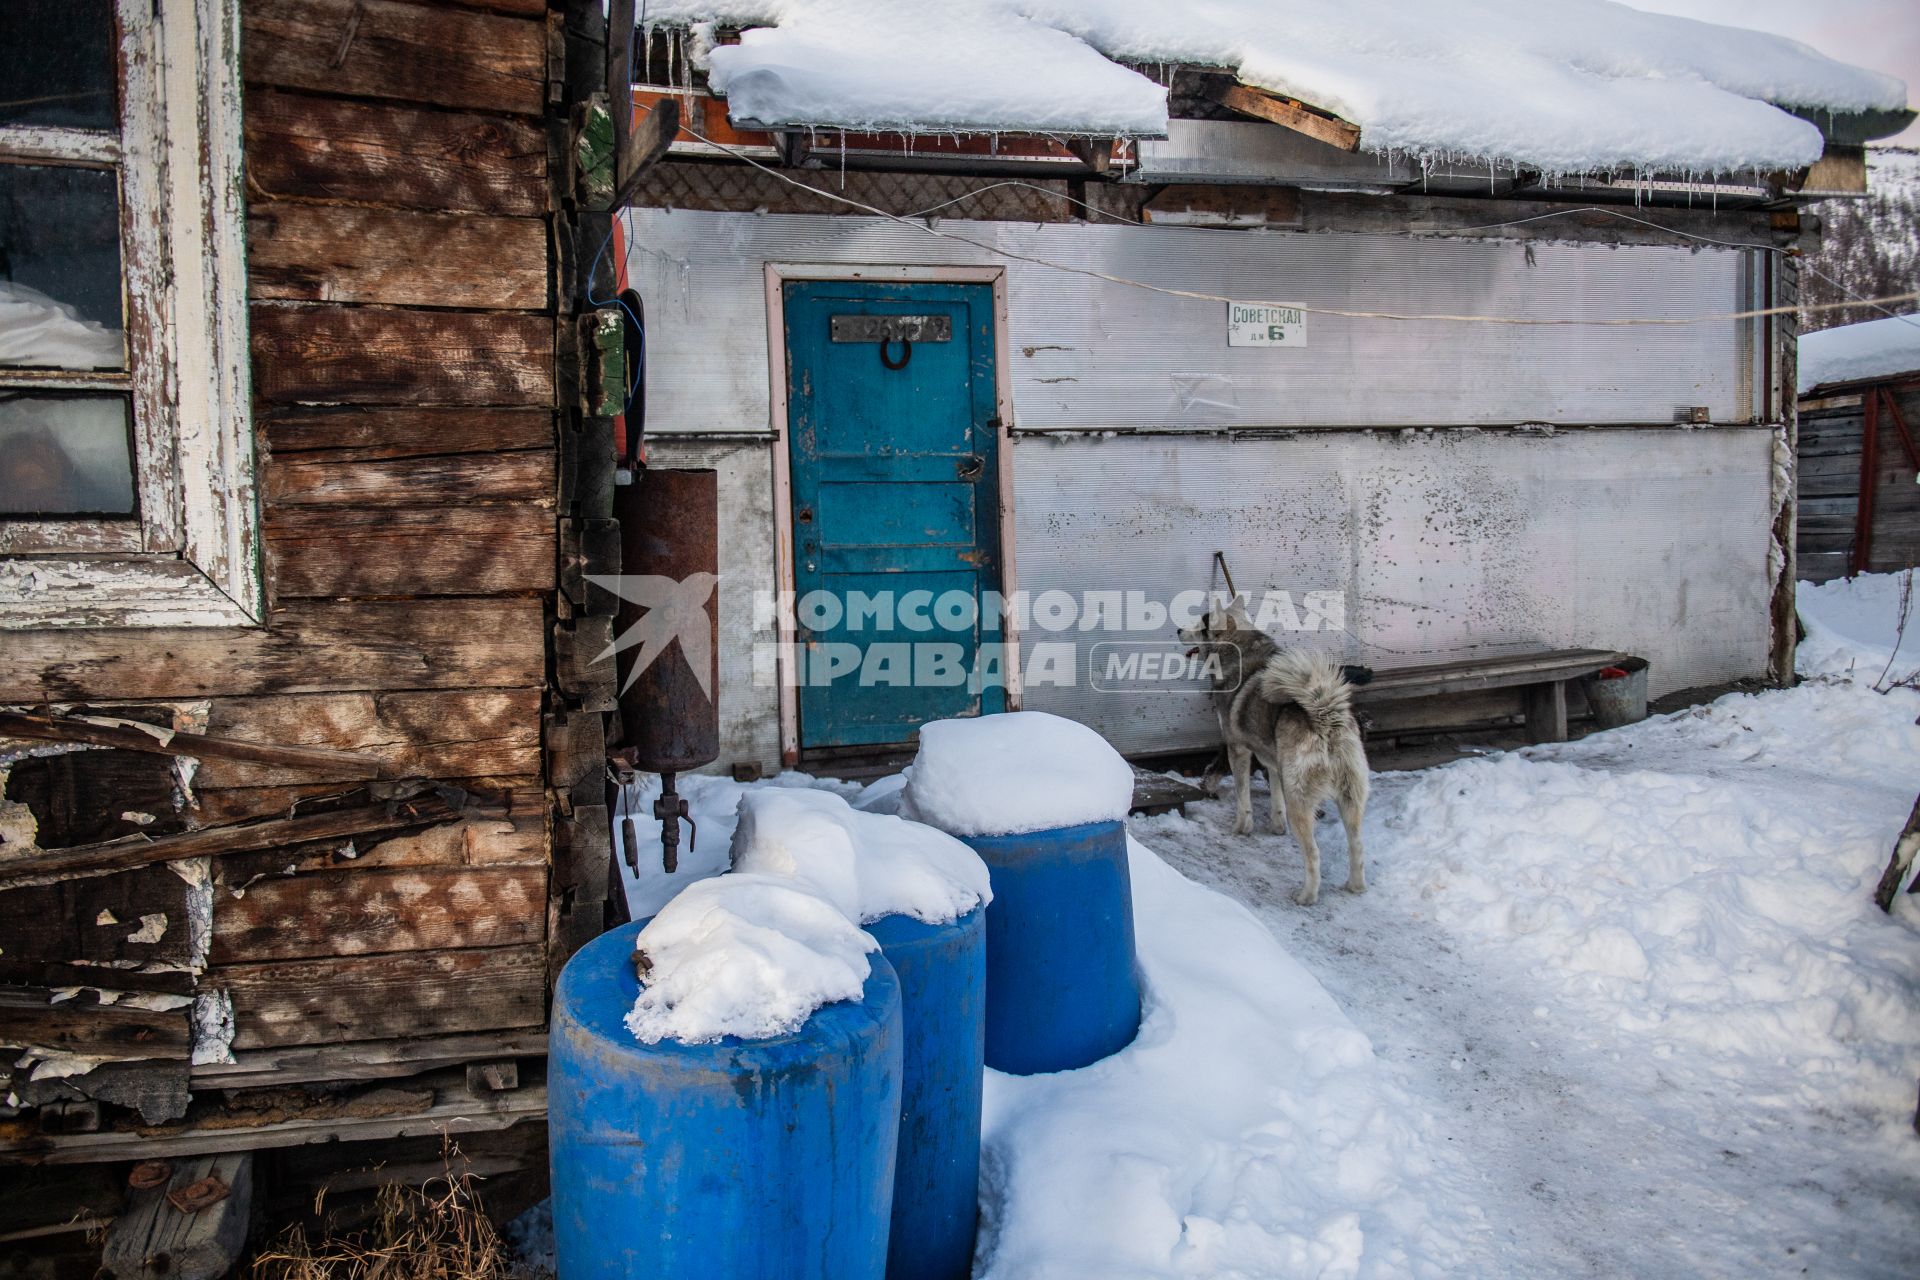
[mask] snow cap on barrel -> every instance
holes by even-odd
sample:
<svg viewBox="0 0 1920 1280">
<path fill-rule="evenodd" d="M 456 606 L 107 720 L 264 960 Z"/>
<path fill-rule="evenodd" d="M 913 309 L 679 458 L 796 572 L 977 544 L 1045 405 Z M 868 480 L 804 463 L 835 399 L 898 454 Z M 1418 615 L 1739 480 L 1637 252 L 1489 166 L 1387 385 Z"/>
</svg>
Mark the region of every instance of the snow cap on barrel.
<svg viewBox="0 0 1920 1280">
<path fill-rule="evenodd" d="M 1132 767 L 1097 732 L 1078 722 L 1041 712 L 1014 712 L 933 722 L 921 728 L 919 749 L 901 797 L 900 814 L 958 836 L 987 836 L 1029 832 L 1126 818 L 1133 797 Z"/>
<path fill-rule="evenodd" d="M 731 856 L 734 871 L 786 876 L 835 902 L 850 919 L 865 924 L 889 915 L 906 915 L 928 924 L 948 924 L 991 899 L 987 868 L 975 852 L 949 834 L 892 815 L 857 811 L 838 795 L 815 789 L 772 787 L 746 792 L 740 799 Z"/>
</svg>

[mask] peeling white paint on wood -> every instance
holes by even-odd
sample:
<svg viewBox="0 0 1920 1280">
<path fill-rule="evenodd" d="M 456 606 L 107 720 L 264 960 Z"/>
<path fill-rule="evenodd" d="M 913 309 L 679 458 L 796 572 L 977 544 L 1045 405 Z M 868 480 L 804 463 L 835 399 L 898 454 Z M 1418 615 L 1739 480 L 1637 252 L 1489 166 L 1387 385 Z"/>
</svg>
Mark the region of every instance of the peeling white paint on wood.
<svg viewBox="0 0 1920 1280">
<path fill-rule="evenodd" d="M 139 916 L 140 928 L 126 938 L 126 942 L 148 944 L 157 943 L 163 938 L 168 928 L 168 917 L 163 913 L 150 913 Z"/>
<path fill-rule="evenodd" d="M 97 545 L 71 549 L 110 552 L 84 559 L 0 561 L 0 628 L 60 626 L 230 626 L 258 624 L 264 608 L 255 486 L 245 303 L 238 7 L 234 0 L 121 0 L 122 123 L 125 279 L 135 407 L 136 475 L 141 515 L 139 554 Z M 31 140 L 48 149 L 74 142 L 64 131 L 39 130 Z"/>
</svg>

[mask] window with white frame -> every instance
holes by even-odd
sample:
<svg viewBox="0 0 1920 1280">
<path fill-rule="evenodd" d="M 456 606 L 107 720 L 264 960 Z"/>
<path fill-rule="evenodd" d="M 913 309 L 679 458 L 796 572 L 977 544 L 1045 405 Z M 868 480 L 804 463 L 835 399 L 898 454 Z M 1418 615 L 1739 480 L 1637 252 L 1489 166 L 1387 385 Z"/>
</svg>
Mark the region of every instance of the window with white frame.
<svg viewBox="0 0 1920 1280">
<path fill-rule="evenodd" d="M 237 0 L 0 0 L 0 627 L 76 625 L 242 625 L 258 621 L 262 611 L 246 357 Z"/>
</svg>

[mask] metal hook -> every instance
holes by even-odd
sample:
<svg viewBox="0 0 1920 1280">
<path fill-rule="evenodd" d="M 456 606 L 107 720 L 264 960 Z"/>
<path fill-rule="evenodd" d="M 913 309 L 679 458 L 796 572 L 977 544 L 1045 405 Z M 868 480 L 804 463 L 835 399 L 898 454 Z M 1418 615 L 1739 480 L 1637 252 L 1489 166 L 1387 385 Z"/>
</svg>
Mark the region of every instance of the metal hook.
<svg viewBox="0 0 1920 1280">
<path fill-rule="evenodd" d="M 909 363 L 912 353 L 912 341 L 907 339 L 900 339 L 900 343 L 902 350 L 901 356 L 897 362 L 889 358 L 888 351 L 891 342 L 887 340 L 881 341 L 879 349 L 880 359 L 885 367 L 890 370 L 898 370 L 904 368 Z"/>
</svg>

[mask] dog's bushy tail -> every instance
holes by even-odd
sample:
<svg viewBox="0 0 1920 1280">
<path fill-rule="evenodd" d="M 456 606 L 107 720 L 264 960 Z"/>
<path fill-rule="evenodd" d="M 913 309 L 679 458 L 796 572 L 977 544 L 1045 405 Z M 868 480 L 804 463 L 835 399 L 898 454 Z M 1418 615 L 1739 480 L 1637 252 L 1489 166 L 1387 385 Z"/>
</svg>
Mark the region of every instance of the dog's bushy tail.
<svg viewBox="0 0 1920 1280">
<path fill-rule="evenodd" d="M 1270 658 L 1255 677 L 1257 694 L 1271 702 L 1290 702 L 1296 704 L 1306 713 L 1316 735 L 1330 741 L 1338 729 L 1351 722 L 1352 687 L 1335 664 L 1321 654 L 1299 650 L 1286 650 Z"/>
</svg>

